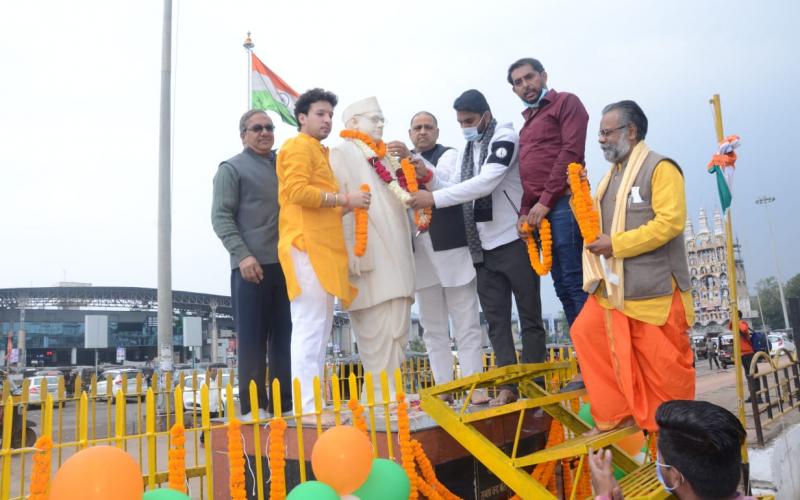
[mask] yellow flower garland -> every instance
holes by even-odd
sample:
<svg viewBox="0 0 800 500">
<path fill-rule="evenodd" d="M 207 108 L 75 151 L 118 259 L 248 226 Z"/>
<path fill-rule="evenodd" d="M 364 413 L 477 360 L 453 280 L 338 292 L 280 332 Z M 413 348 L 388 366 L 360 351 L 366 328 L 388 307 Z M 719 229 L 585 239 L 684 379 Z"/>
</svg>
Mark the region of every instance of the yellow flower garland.
<svg viewBox="0 0 800 500">
<path fill-rule="evenodd" d="M 354 253 L 356 257 L 362 257 L 365 253 L 367 247 L 368 237 L 368 216 L 367 209 L 355 208 L 354 211 L 355 234 Z M 365 193 L 370 193 L 370 188 L 368 184 L 362 184 L 359 189 Z"/>
<path fill-rule="evenodd" d="M 168 453 L 168 487 L 186 494 L 186 484 L 185 449 L 185 429 L 182 423 L 175 423 L 170 430 L 171 440 L 170 449 Z"/>
<path fill-rule="evenodd" d="M 33 457 L 33 469 L 30 481 L 30 500 L 47 500 L 49 487 L 51 468 L 51 453 L 53 442 L 49 436 L 43 435 L 36 440 L 34 447 L 38 450 Z"/>
<path fill-rule="evenodd" d="M 353 417 L 352 416 L 354 428 L 355 427 L 360 430 L 366 434 L 368 433 L 366 421 L 364 413 L 364 408 L 356 398 L 351 398 L 347 404 L 348 408 L 352 411 Z"/>
<path fill-rule="evenodd" d="M 419 186 L 416 175 L 416 171 L 414 166 L 409 159 L 405 158 L 401 162 L 401 167 L 407 182 L 409 192 L 412 193 L 419 191 Z M 420 231 L 424 231 L 429 228 L 432 217 L 432 208 L 426 208 L 424 209 L 419 209 L 414 211 L 414 218 L 415 224 Z"/>
<path fill-rule="evenodd" d="M 552 267 L 552 242 L 551 227 L 549 221 L 543 218 L 539 228 L 539 233 L 541 245 L 541 259 L 538 246 L 533 235 L 533 230 L 527 223 L 523 223 L 522 229 L 531 235 L 527 238 L 527 245 L 530 262 L 533 269 L 539 276 L 543 276 L 549 273 Z"/>
<path fill-rule="evenodd" d="M 232 500 L 246 500 L 247 496 L 245 488 L 245 462 L 240 430 L 241 428 L 241 423 L 238 419 L 234 418 L 229 422 L 228 433 L 229 482 L 229 486 L 230 496 Z"/>
<path fill-rule="evenodd" d="M 399 390 L 396 394 L 398 403 L 397 407 L 398 425 L 398 437 L 400 445 L 401 457 L 401 465 L 408 475 L 410 482 L 410 489 L 409 500 L 418 500 L 417 477 L 414 462 L 413 448 L 410 439 L 410 422 L 408 417 L 407 406 L 404 393 Z"/>
<path fill-rule="evenodd" d="M 584 168 L 580 163 L 571 163 L 568 167 L 568 179 L 573 198 L 573 210 L 585 244 L 593 243 L 599 236 L 600 230 L 599 212 L 594 207 L 588 180 L 580 178 Z"/>
<path fill-rule="evenodd" d="M 284 436 L 287 426 L 287 422 L 279 416 L 274 418 L 270 424 L 271 431 L 269 436 L 268 455 L 270 467 L 270 487 L 269 498 L 272 500 L 282 500 L 286 497 L 285 464 Z"/>
</svg>

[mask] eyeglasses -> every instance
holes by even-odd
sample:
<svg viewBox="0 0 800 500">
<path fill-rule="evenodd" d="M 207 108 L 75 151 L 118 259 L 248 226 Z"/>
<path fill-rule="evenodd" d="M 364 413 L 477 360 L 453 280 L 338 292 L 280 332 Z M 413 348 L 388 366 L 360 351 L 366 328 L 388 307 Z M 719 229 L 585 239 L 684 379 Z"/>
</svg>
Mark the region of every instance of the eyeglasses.
<svg viewBox="0 0 800 500">
<path fill-rule="evenodd" d="M 626 125 L 622 125 L 618 127 L 610 129 L 600 129 L 598 132 L 598 137 L 601 138 L 606 138 L 616 131 L 620 130 L 627 127 L 627 123 Z"/>
<path fill-rule="evenodd" d="M 275 128 L 274 125 L 270 124 L 264 125 L 258 124 L 246 129 L 254 133 L 259 134 L 263 131 L 265 130 L 268 132 L 273 132 Z"/>
</svg>

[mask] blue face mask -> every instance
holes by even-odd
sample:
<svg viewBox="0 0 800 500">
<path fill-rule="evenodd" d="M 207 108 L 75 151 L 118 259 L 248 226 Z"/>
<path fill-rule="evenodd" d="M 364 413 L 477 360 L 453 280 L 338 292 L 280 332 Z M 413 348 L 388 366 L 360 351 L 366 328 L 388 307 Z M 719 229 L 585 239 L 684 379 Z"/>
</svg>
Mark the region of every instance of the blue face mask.
<svg viewBox="0 0 800 500">
<path fill-rule="evenodd" d="M 538 108 L 544 96 L 547 94 L 548 90 L 546 86 L 541 89 L 540 95 L 536 102 L 532 103 L 530 103 L 524 100 L 525 99 L 522 100 L 524 105 L 529 108 Z"/>
<path fill-rule="evenodd" d="M 672 493 L 678 486 L 669 487 L 666 483 L 663 476 L 662 469 L 661 457 L 659 453 L 656 462 L 656 472 L 658 480 L 666 491 Z M 670 467 L 669 465 L 663 464 L 664 467 Z"/>
<path fill-rule="evenodd" d="M 473 127 L 466 127 L 461 129 L 465 139 L 469 142 L 477 140 L 481 138 L 482 134 L 478 130 L 478 126 Z M 480 125 L 484 115 L 482 115 L 480 121 L 479 119 L 478 125 Z"/>
</svg>

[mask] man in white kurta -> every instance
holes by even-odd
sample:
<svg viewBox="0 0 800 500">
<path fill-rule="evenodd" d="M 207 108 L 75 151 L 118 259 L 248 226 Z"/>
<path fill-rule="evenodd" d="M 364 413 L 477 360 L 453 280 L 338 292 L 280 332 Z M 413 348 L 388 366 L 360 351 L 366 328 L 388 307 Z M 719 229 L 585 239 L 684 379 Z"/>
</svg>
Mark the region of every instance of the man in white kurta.
<svg viewBox="0 0 800 500">
<path fill-rule="evenodd" d="M 343 193 L 359 190 L 362 184 L 369 185 L 372 197 L 368 217 L 368 234 L 366 252 L 361 258 L 354 255 L 354 229 L 353 214 L 348 214 L 343 218 L 351 281 L 360 291 L 348 309 L 350 321 L 357 341 L 360 358 L 366 371 L 374 374 L 376 382 L 376 400 L 381 400 L 378 378 L 381 371 L 386 371 L 391 383 L 395 371 L 404 360 L 410 325 L 410 307 L 413 302 L 415 278 L 411 239 L 411 230 L 406 207 L 375 172 L 364 149 L 347 138 L 343 143 L 333 148 L 330 154 L 330 163 Z M 354 103 L 344 110 L 343 119 L 346 129 L 367 133 L 376 143 L 382 138 L 384 119 L 376 99 L 372 97 Z M 392 171 L 388 158 L 382 158 L 382 164 Z"/>
</svg>

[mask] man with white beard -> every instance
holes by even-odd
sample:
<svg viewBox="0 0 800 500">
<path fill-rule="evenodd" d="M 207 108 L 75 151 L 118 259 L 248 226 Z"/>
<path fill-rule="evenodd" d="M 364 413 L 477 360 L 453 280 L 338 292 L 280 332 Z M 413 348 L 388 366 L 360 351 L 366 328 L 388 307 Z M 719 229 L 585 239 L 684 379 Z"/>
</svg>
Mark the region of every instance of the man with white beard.
<svg viewBox="0 0 800 500">
<path fill-rule="evenodd" d="M 601 233 L 597 240 L 587 245 L 583 258 L 584 288 L 590 295 L 570 331 L 578 357 L 585 384 L 591 399 L 591 410 L 598 432 L 634 424 L 649 431 L 657 431 L 655 414 L 659 404 L 669 400 L 693 400 L 695 391 L 695 375 L 692 352 L 686 332 L 694 320 L 690 283 L 683 233 L 686 217 L 684 178 L 676 162 L 649 150 L 644 140 L 649 122 L 640 107 L 634 101 L 621 101 L 604 107 L 598 138 L 605 157 L 613 165 L 597 188 L 595 203 L 600 212 Z M 606 258 L 611 271 L 621 278 L 617 285 L 606 279 L 599 256 Z"/>
</svg>

